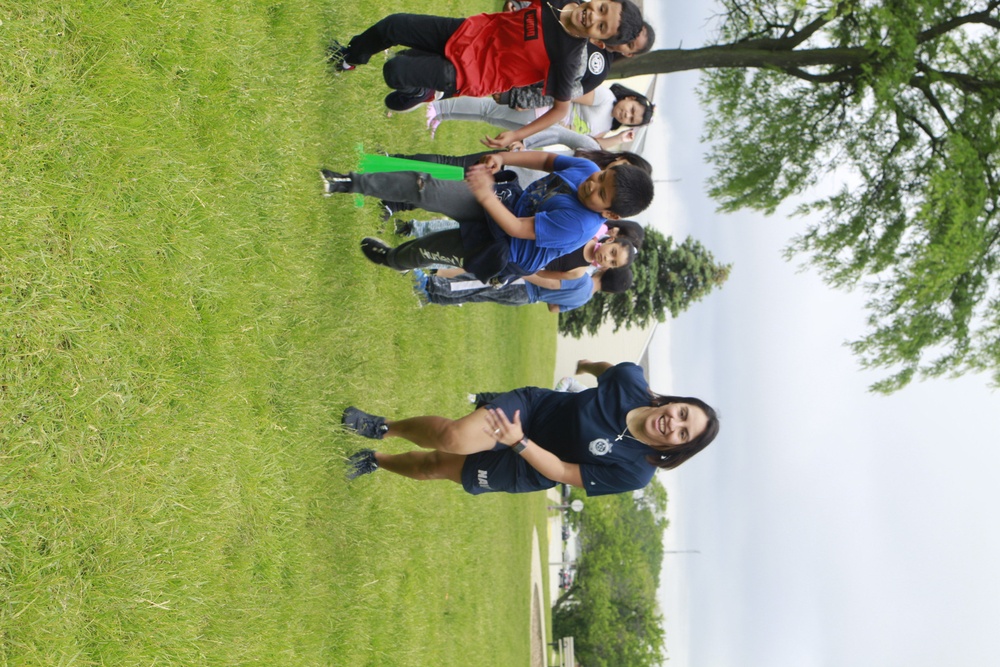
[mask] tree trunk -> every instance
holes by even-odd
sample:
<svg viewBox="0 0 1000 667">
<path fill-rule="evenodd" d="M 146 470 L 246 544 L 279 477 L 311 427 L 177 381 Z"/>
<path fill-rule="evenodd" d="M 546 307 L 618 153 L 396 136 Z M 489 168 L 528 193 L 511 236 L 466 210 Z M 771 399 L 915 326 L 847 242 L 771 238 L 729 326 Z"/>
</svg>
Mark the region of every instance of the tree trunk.
<svg viewBox="0 0 1000 667">
<path fill-rule="evenodd" d="M 623 78 L 638 75 L 715 68 L 773 68 L 784 70 L 825 65 L 842 68 L 859 66 L 873 58 L 874 54 L 865 48 L 855 47 L 795 50 L 779 50 L 762 48 L 750 42 L 741 44 L 730 44 L 709 46 L 696 49 L 675 49 L 657 50 L 636 58 L 616 60 L 608 78 Z"/>
</svg>

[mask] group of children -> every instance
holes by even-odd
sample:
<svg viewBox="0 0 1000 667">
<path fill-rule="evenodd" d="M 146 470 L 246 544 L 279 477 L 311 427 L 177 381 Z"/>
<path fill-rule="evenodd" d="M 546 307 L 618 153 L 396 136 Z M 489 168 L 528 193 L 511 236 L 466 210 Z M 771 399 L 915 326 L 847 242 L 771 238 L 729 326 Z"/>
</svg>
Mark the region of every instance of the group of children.
<svg viewBox="0 0 1000 667">
<path fill-rule="evenodd" d="M 323 169 L 325 194 L 356 193 L 377 197 L 390 212 L 415 207 L 443 214 L 456 222 L 393 247 L 367 236 L 360 245 L 369 261 L 400 271 L 412 271 L 430 301 L 445 304 L 487 300 L 516 305 L 549 298 L 552 311 L 579 306 L 597 289 L 615 289 L 616 273 L 631 264 L 643 240 L 641 226 L 623 219 L 647 208 L 654 194 L 649 164 L 635 155 L 592 151 L 568 156 L 532 151 L 494 152 L 452 159 L 431 155 L 434 161 L 455 161 L 465 168 L 465 182 L 441 180 L 420 172 L 339 173 Z M 674 468 L 705 448 L 719 433 L 715 409 L 697 398 L 653 394 L 638 365 L 581 361 L 576 370 L 598 376 L 598 388 L 570 394 L 528 387 L 493 396 L 467 416 L 456 420 L 430 415 L 394 420 L 352 407 L 345 408 L 341 422 L 348 429 L 368 439 L 403 438 L 422 449 L 398 454 L 364 448 L 349 457 L 350 480 L 383 469 L 415 480 L 451 480 L 473 494 L 496 492 L 518 493 L 550 488 L 561 481 L 584 489 L 589 496 L 644 488 L 658 468 Z M 383 76 L 393 91 L 384 99 L 388 109 L 405 111 L 442 98 L 479 97 L 517 106 L 521 93 L 552 98 L 550 109 L 533 120 L 484 141 L 490 148 L 503 149 L 564 118 L 572 104 L 604 78 L 611 48 L 630 54 L 650 49 L 654 35 L 631 0 L 507 0 L 506 12 L 459 19 L 397 14 L 385 18 L 344 45 L 336 43 L 330 49 L 331 62 L 342 71 L 366 63 L 375 52 L 397 45 L 409 47 L 386 62 Z M 647 123 L 653 107 L 623 93 L 608 104 L 616 123 Z M 434 264 L 453 267 L 430 277 L 420 270 Z M 467 113 L 455 105 L 435 109 L 442 114 Z M 600 270 L 593 278 L 585 271 L 592 264 Z"/>
<path fill-rule="evenodd" d="M 360 247 L 370 261 L 403 272 L 435 265 L 461 268 L 461 280 L 475 279 L 489 288 L 519 287 L 516 302 L 561 290 L 563 280 L 576 293 L 594 289 L 621 290 L 628 280 L 582 280 L 584 267 L 592 264 L 600 270 L 616 270 L 632 263 L 642 239 L 607 239 L 605 221 L 616 221 L 643 211 L 653 199 L 653 186 L 648 164 L 639 157 L 640 167 L 614 154 L 600 154 L 601 166 L 586 157 L 566 156 L 534 151 L 488 153 L 466 169 L 465 182 L 443 180 L 418 172 L 339 173 L 323 169 L 324 193 L 359 193 L 445 215 L 458 223 L 456 227 L 422 236 L 392 247 L 378 239 L 366 236 Z M 581 3 L 564 0 L 530 0 L 501 13 L 483 14 L 465 19 L 405 14 L 389 15 L 348 42 L 329 47 L 332 65 L 348 71 L 391 45 L 410 47 L 386 61 L 383 76 L 393 91 L 384 99 L 387 107 L 401 112 L 440 98 L 503 95 L 516 88 L 542 84 L 541 94 L 552 97 L 551 107 L 532 122 L 486 141 L 492 148 L 504 148 L 562 119 L 570 110 L 572 100 L 591 91 L 606 76 L 609 53 L 595 59 L 592 49 L 620 49 L 625 56 L 650 49 L 654 34 L 631 0 L 591 0 Z M 548 173 L 522 188 L 511 168 Z M 430 301 L 439 284 L 424 277 L 419 283 Z M 563 310 L 576 306 L 580 299 L 568 300 L 565 307 L 553 300 Z"/>
</svg>

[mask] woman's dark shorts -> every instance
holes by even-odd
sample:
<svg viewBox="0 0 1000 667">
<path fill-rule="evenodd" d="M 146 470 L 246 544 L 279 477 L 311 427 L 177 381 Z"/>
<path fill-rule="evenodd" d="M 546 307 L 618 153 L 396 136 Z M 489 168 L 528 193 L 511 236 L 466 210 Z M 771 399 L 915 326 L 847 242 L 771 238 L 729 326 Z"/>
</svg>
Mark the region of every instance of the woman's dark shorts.
<svg viewBox="0 0 1000 667">
<path fill-rule="evenodd" d="M 462 485 L 469 494 L 479 494 L 495 492 L 522 493 L 553 488 L 557 483 L 540 474 L 510 447 L 499 442 L 493 450 L 468 455 L 462 469 Z M 485 407 L 500 408 L 512 421 L 516 411 L 521 410 L 520 420 L 525 427 L 525 436 L 532 437 L 527 427 L 533 402 L 542 390 L 535 387 L 526 387 L 495 396 Z"/>
</svg>

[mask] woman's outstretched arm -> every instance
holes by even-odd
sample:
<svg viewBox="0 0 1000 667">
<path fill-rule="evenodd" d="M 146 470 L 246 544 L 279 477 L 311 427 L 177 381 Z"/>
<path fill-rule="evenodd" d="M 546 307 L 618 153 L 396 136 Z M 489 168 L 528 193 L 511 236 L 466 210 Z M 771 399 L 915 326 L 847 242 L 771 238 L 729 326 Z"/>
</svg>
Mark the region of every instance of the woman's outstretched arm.
<svg viewBox="0 0 1000 667">
<path fill-rule="evenodd" d="M 613 367 L 613 364 L 606 362 L 595 362 L 588 360 L 579 360 L 577 365 L 576 374 L 589 373 L 597 377 L 607 370 Z"/>
</svg>

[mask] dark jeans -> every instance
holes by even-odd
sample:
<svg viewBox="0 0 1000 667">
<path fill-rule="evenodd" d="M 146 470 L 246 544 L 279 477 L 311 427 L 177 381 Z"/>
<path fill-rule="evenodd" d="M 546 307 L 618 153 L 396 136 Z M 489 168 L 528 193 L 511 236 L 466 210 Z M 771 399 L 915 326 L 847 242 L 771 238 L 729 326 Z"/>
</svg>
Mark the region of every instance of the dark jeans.
<svg viewBox="0 0 1000 667">
<path fill-rule="evenodd" d="M 443 91 L 447 95 L 453 95 L 456 91 L 457 77 L 454 66 L 444 55 L 445 45 L 465 19 L 412 14 L 394 14 L 384 18 L 350 41 L 345 61 L 351 64 L 367 64 L 372 55 L 396 45 L 410 47 L 388 61 L 383 68 L 383 75 L 388 85 L 394 89 L 427 88 Z"/>
<path fill-rule="evenodd" d="M 482 303 L 487 302 L 513 306 L 527 305 L 531 303 L 525 284 L 512 284 L 497 288 L 486 286 L 454 291 L 452 287 L 459 284 L 463 281 L 475 280 L 474 276 L 466 274 L 453 279 L 448 279 L 429 275 L 426 290 L 430 302 L 439 305 L 458 305 L 466 303 Z"/>
</svg>

